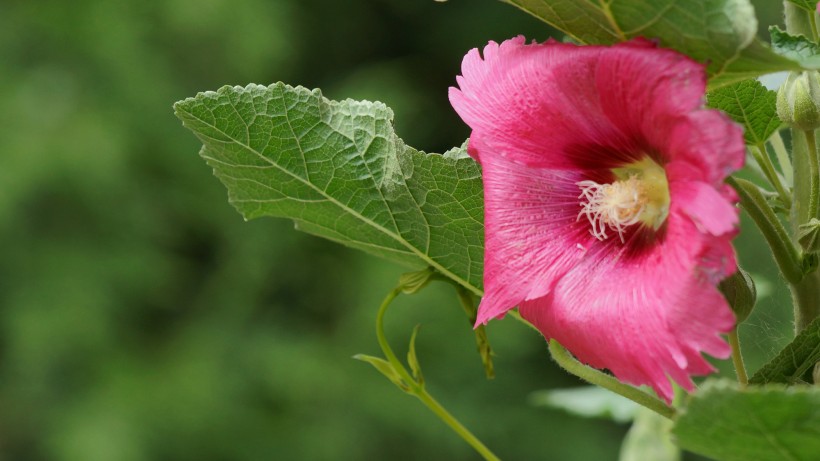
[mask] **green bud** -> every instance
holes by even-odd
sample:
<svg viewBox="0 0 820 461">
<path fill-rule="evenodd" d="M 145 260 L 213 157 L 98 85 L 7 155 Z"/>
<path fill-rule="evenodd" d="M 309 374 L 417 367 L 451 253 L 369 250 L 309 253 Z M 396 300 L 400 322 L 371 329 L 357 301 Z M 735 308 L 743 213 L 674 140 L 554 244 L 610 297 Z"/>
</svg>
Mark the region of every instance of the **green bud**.
<svg viewBox="0 0 820 461">
<path fill-rule="evenodd" d="M 756 299 L 756 291 L 754 283 L 750 275 L 738 266 L 738 270 L 734 274 L 720 282 L 718 287 L 730 305 L 736 316 L 737 325 L 746 320 L 753 309 Z"/>
<path fill-rule="evenodd" d="M 780 88 L 777 95 L 777 113 L 780 119 L 789 125 L 805 131 L 820 128 L 820 75 L 817 71 L 791 72 L 787 79 Z"/>
</svg>

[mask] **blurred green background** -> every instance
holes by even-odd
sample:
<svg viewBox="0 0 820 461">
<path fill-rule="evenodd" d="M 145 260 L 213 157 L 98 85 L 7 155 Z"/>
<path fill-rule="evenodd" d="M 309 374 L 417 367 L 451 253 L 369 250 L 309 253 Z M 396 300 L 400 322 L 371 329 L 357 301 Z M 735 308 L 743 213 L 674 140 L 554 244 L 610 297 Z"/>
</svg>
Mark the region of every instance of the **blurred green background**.
<svg viewBox="0 0 820 461">
<path fill-rule="evenodd" d="M 226 192 L 197 154 L 198 142 L 172 115 L 172 102 L 226 84 L 286 82 L 321 88 L 329 98 L 379 99 L 395 109 L 397 130 L 411 146 L 438 153 L 462 142 L 469 133 L 449 106 L 446 95 L 467 49 L 520 34 L 542 41 L 553 31 L 513 7 L 491 0 L 347 0 L 167 0 L 163 1 L 5 0 L 0 5 L 0 281 L 0 459 L 87 461 L 197 460 L 433 460 L 478 459 L 471 449 L 416 401 L 402 393 L 367 365 L 350 359 L 356 353 L 378 354 L 373 325 L 376 309 L 403 269 L 292 230 L 290 222 L 266 219 L 245 223 L 226 201 Z M 419 295 L 400 299 L 388 314 L 388 334 L 402 351 L 414 324 L 422 323 L 417 349 L 431 392 L 505 460 L 615 460 L 627 425 L 583 419 L 528 404 L 527 395 L 541 389 L 580 385 L 551 363 L 542 338 L 511 320 L 492 322 L 488 330 L 496 355 L 496 380 L 485 380 L 469 325 L 450 287 L 433 285 Z M 741 332 L 753 371 L 789 338 L 788 298 L 755 231 L 749 225 L 739 242 L 743 260 L 762 283 L 763 302 Z M 760 1 L 761 13 L 778 20 L 778 4 Z"/>
</svg>

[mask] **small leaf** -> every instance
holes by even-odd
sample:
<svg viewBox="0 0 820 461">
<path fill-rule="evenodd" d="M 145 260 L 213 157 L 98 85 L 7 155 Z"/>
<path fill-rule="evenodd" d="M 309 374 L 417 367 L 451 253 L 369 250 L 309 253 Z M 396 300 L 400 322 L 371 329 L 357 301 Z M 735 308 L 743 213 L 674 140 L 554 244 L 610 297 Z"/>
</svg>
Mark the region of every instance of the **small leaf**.
<svg viewBox="0 0 820 461">
<path fill-rule="evenodd" d="M 486 378 L 491 379 L 495 378 L 493 359 L 494 354 L 487 335 L 485 325 L 481 324 L 474 329 L 474 333 L 478 350 L 480 355 Z"/>
<path fill-rule="evenodd" d="M 749 387 L 741 391 L 728 381 L 708 381 L 691 397 L 675 422 L 673 434 L 682 448 L 711 457 L 719 461 L 816 461 L 820 452 L 820 388 L 804 386 L 787 388 L 779 385 L 768 385 L 764 387 Z"/>
<path fill-rule="evenodd" d="M 474 334 L 476 341 L 477 349 L 480 355 L 486 378 L 491 380 L 495 377 L 493 361 L 493 352 L 486 332 L 485 325 L 479 325 L 474 327 Z M 475 326 L 477 315 L 477 310 L 476 301 L 474 295 L 462 287 L 456 287 L 460 303 L 467 317 L 468 321 L 471 326 Z"/>
<path fill-rule="evenodd" d="M 646 408 L 639 408 L 633 423 L 624 440 L 620 450 L 619 461 L 680 461 L 682 456 L 681 450 L 672 442 L 670 430 L 674 426 L 672 421 Z"/>
<path fill-rule="evenodd" d="M 820 362 L 820 317 L 812 322 L 789 344 L 779 352 L 777 356 L 755 373 L 750 379 L 750 384 L 781 383 L 791 384 L 811 382 L 811 376 L 812 370 L 816 363 Z"/>
<path fill-rule="evenodd" d="M 420 325 L 416 325 L 412 333 L 407 356 L 407 360 L 412 372 L 413 377 L 419 385 L 423 386 L 424 380 L 416 352 L 415 343 L 418 332 L 420 329 Z"/>
<path fill-rule="evenodd" d="M 707 103 L 709 107 L 721 110 L 726 113 L 736 122 L 744 126 L 744 138 L 747 144 L 761 145 L 783 124 L 777 115 L 776 106 L 777 92 L 766 89 L 758 80 L 751 79 L 742 81 L 716 89 L 707 93 Z"/>
<path fill-rule="evenodd" d="M 593 417 L 610 419 L 620 423 L 632 420 L 640 407 L 632 401 L 597 386 L 586 386 L 577 388 L 544 390 L 533 392 L 528 399 L 531 404 L 564 410 L 571 414 L 588 418 Z"/>
<path fill-rule="evenodd" d="M 414 268 L 430 267 L 475 293 L 480 293 L 483 264 L 483 201 L 480 167 L 461 147 L 442 155 L 423 153 L 405 145 L 393 131 L 391 110 L 381 103 L 351 101 L 336 102 L 325 99 L 319 91 L 277 83 L 270 86 L 223 87 L 216 92 L 206 92 L 174 104 L 176 116 L 204 143 L 200 153 L 228 189 L 229 200 L 246 219 L 267 216 L 291 218 L 299 229 Z"/>
<path fill-rule="evenodd" d="M 400 376 L 389 362 L 383 359 L 376 357 L 362 354 L 358 354 L 353 356 L 354 359 L 369 363 L 404 392 L 409 392 L 409 387 Z"/>
<path fill-rule="evenodd" d="M 811 13 L 814 13 L 818 2 L 815 0 L 787 0 L 787 1 L 800 7 L 806 10 Z"/>
<path fill-rule="evenodd" d="M 753 7 L 748 0 L 667 0 L 663 1 L 635 0 L 607 1 L 545 0 L 503 0 L 548 23 L 581 43 L 592 44 L 612 44 L 638 37 L 659 40 L 661 46 L 677 50 L 707 65 L 711 89 L 764 74 L 784 70 L 800 70 L 799 64 L 776 54 L 756 37 L 757 23 Z"/>
<path fill-rule="evenodd" d="M 799 62 L 804 66 L 808 68 L 816 68 L 820 67 L 820 47 L 813 41 L 802 35 L 792 35 L 780 29 L 776 26 L 771 26 L 769 30 L 774 51 L 786 57 Z"/>
</svg>

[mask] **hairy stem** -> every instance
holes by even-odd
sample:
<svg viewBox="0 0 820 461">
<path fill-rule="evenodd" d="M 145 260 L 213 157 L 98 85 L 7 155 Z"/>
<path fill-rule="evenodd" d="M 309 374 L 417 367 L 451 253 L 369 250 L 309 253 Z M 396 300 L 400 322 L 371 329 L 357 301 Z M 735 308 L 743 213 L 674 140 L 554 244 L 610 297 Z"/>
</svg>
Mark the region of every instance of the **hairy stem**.
<svg viewBox="0 0 820 461">
<path fill-rule="evenodd" d="M 675 409 L 667 405 L 659 399 L 632 386 L 622 383 L 613 377 L 583 364 L 578 361 L 562 346 L 556 340 L 549 340 L 549 350 L 554 360 L 564 369 L 568 372 L 592 384 L 602 387 L 633 401 L 669 419 L 674 419 L 676 413 Z"/>
<path fill-rule="evenodd" d="M 791 187 L 794 182 L 793 173 L 793 169 L 788 150 L 787 149 L 780 134 L 777 130 L 769 140 L 777 158 L 782 173 L 787 185 Z"/>
<path fill-rule="evenodd" d="M 792 284 L 799 283 L 803 276 L 800 253 L 793 243 L 787 231 L 767 202 L 765 198 L 756 185 L 746 180 L 730 177 L 726 180 L 738 193 L 743 207 L 754 221 L 769 245 L 780 270 L 786 279 Z"/>
<path fill-rule="evenodd" d="M 785 188 L 766 151 L 765 145 L 761 144 L 754 146 L 748 146 L 758 164 L 769 182 L 775 189 L 781 201 L 785 208 L 789 208 L 792 200 L 791 193 Z"/>
<path fill-rule="evenodd" d="M 736 325 L 728 335 L 729 342 L 732 350 L 732 360 L 736 372 L 737 378 L 741 388 L 745 388 L 748 384 L 748 378 L 743 359 L 738 334 L 738 328 Z"/>
<path fill-rule="evenodd" d="M 815 134 L 813 130 L 807 130 L 802 132 L 804 133 L 808 150 L 807 161 L 809 185 L 810 189 L 807 195 L 808 202 L 805 211 L 805 216 L 800 216 L 800 224 L 806 223 L 812 218 L 817 217 L 820 203 L 820 160 L 818 157 Z"/>
<path fill-rule="evenodd" d="M 794 307 L 794 312 L 795 334 L 798 334 L 815 319 L 820 315 L 820 271 L 816 271 L 807 274 L 801 282 L 790 286 Z"/>
</svg>

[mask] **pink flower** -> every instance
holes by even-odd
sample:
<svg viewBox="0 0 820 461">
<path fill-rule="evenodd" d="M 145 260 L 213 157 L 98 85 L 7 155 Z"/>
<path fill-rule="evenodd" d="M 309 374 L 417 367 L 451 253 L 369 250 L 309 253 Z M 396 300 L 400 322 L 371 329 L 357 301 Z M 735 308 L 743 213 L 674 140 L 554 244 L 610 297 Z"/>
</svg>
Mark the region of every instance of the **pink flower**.
<svg viewBox="0 0 820 461">
<path fill-rule="evenodd" d="M 726 358 L 731 350 L 719 334 L 733 328 L 734 316 L 715 284 L 737 269 L 731 241 L 737 230 L 736 195 L 722 181 L 744 163 L 743 130 L 719 112 L 702 108 L 706 77 L 703 66 L 682 55 L 640 39 L 610 47 L 551 43 L 526 45 L 522 36 L 498 44 L 491 41 L 483 50 L 483 60 L 476 48 L 465 55 L 457 88 L 450 88 L 450 102 L 472 131 L 468 151 L 482 165 L 485 199 L 485 295 L 480 304 L 477 325 L 502 316 L 514 306 L 548 338 L 555 338 L 585 364 L 608 369 L 623 382 L 650 386 L 667 401 L 673 394 L 670 378 L 690 390 L 694 387 L 690 377 L 715 371 L 700 353 Z"/>
</svg>

